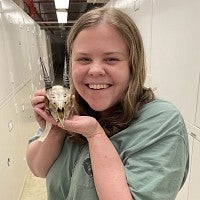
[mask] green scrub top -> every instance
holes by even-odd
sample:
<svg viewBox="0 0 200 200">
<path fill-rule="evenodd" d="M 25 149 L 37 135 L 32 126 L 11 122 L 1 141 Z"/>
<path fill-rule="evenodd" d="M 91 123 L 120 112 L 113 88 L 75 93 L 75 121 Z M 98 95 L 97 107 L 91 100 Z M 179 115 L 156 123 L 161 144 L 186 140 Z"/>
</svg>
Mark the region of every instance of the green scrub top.
<svg viewBox="0 0 200 200">
<path fill-rule="evenodd" d="M 170 103 L 163 100 L 157 99 L 145 105 L 139 110 L 137 118 L 125 129 L 110 138 L 110 139 L 118 152 L 124 165 L 128 184 L 131 192 L 135 200 L 174 200 L 178 192 L 184 183 L 187 176 L 189 164 L 189 157 L 188 136 L 183 119 L 178 110 Z M 95 189 L 89 152 L 88 145 L 81 145 L 74 142 L 68 137 L 65 141 L 62 150 L 60 154 L 48 173 L 46 180 L 48 200 L 99 200 Z"/>
</svg>

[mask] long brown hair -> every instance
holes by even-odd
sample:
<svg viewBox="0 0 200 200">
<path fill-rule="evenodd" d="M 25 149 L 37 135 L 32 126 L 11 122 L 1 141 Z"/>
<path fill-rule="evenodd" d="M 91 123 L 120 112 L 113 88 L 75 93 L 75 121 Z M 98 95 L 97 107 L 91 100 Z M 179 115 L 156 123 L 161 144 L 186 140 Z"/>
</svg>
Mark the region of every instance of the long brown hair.
<svg viewBox="0 0 200 200">
<path fill-rule="evenodd" d="M 97 8 L 86 13 L 82 15 L 69 32 L 67 40 L 67 46 L 68 54 L 70 58 L 70 65 L 69 69 L 71 78 L 71 55 L 74 41 L 79 33 L 84 29 L 89 27 L 93 27 L 103 22 L 105 22 L 109 24 L 117 30 L 122 36 L 129 50 L 130 81 L 127 91 L 124 98 L 116 105 L 108 109 L 106 116 L 100 116 L 99 113 L 91 109 L 87 103 L 78 93 L 74 87 L 73 80 L 70 80 L 71 84 L 71 88 L 75 96 L 75 105 L 77 112 L 81 115 L 87 115 L 95 117 L 99 122 L 104 129 L 107 135 L 111 136 L 115 134 L 129 125 L 132 120 L 137 117 L 137 113 L 141 106 L 153 100 L 154 96 L 153 92 L 150 88 L 146 88 L 144 85 L 146 73 L 143 42 L 139 31 L 137 27 L 131 18 L 127 15 L 119 10 L 112 8 Z"/>
</svg>

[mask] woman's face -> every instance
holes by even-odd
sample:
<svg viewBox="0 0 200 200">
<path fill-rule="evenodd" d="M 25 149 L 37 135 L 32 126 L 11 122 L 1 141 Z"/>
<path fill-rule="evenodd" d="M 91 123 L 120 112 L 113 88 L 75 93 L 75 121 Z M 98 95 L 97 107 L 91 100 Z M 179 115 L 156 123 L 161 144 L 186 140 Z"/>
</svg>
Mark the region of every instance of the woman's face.
<svg viewBox="0 0 200 200">
<path fill-rule="evenodd" d="M 89 105 L 92 109 L 99 112 L 104 111 L 112 106 L 118 102 L 124 95 L 127 90 L 128 85 L 130 76 L 129 63 L 129 54 L 128 49 L 122 37 L 116 29 L 106 23 L 102 23 L 94 27 L 87 28 L 81 31 L 76 38 L 73 44 L 72 53 L 72 76 L 75 88 L 79 94 Z"/>
</svg>

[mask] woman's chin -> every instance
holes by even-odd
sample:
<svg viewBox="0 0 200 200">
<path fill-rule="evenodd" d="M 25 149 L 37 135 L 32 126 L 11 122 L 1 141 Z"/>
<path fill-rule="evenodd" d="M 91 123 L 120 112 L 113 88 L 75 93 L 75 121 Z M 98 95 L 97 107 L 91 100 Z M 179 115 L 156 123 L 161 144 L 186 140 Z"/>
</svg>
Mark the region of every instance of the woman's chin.
<svg viewBox="0 0 200 200">
<path fill-rule="evenodd" d="M 89 104 L 90 107 L 97 112 L 102 112 L 108 109 L 110 107 L 105 105 L 105 104 Z"/>
</svg>

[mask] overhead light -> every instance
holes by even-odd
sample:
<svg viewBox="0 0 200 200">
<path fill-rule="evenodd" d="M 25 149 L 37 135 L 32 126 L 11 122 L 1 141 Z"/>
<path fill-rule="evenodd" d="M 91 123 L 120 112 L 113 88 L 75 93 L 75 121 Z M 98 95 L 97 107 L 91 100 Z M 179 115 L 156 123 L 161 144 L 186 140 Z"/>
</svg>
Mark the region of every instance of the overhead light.
<svg viewBox="0 0 200 200">
<path fill-rule="evenodd" d="M 58 21 L 58 23 L 67 23 L 68 12 L 65 10 L 63 10 L 59 9 L 61 10 L 56 10 L 57 17 Z"/>
<path fill-rule="evenodd" d="M 68 9 L 69 7 L 69 0 L 54 0 L 56 9 Z"/>
</svg>

